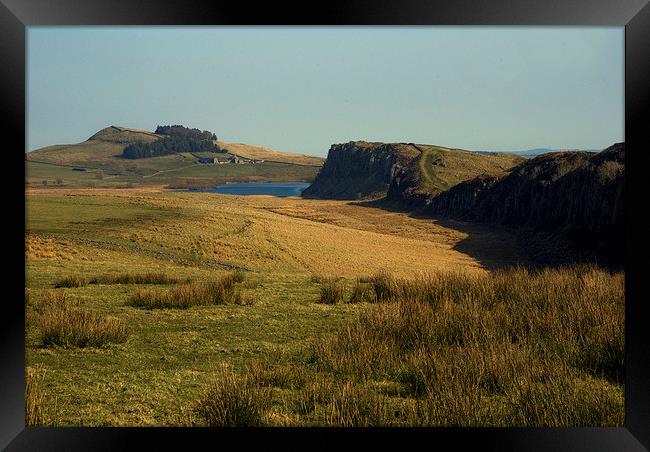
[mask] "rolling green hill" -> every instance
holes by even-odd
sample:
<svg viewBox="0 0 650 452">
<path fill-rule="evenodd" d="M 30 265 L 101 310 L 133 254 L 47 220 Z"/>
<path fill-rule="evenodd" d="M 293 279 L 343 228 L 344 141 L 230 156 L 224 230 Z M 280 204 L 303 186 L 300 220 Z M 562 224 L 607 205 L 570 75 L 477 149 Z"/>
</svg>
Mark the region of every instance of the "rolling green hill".
<svg viewBox="0 0 650 452">
<path fill-rule="evenodd" d="M 285 152 L 277 152 L 267 148 L 242 144 L 234 144 L 214 141 L 228 152 L 212 154 L 220 161 L 226 161 L 235 155 L 245 163 L 239 164 L 232 163 L 217 165 L 197 163 L 199 158 L 207 156 L 206 153 L 185 153 L 142 159 L 126 159 L 120 156 L 127 145 L 137 142 L 150 142 L 160 139 L 161 135 L 142 130 L 115 126 L 111 126 L 99 131 L 82 143 L 50 146 L 26 153 L 26 184 L 31 185 L 65 186 L 72 187 L 154 185 L 166 185 L 172 187 L 210 186 L 218 183 L 244 181 L 311 181 L 325 160 L 321 158 Z M 261 163 L 247 163 L 252 159 L 265 161 Z"/>
</svg>

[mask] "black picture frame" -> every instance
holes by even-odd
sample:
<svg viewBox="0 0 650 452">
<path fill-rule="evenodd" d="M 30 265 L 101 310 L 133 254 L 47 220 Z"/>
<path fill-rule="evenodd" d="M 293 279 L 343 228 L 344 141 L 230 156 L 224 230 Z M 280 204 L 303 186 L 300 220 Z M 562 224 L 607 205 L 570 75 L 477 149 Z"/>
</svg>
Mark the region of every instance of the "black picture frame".
<svg viewBox="0 0 650 452">
<path fill-rule="evenodd" d="M 18 285 L 24 278 L 24 248 L 17 237 L 24 233 L 25 193 L 20 181 L 24 160 L 20 154 L 25 148 L 26 115 L 25 97 L 26 27 L 40 25 L 417 25 L 518 25 L 625 26 L 625 32 L 626 254 L 626 371 L 624 428 L 512 429 L 413 429 L 355 430 L 365 443 L 382 443 L 389 432 L 392 439 L 415 445 L 414 433 L 426 448 L 452 443 L 455 449 L 471 446 L 486 450 L 512 450 L 635 451 L 650 448 L 650 343 L 643 313 L 642 269 L 633 261 L 633 255 L 642 253 L 640 246 L 643 209 L 634 209 L 633 195 L 643 191 L 643 158 L 650 150 L 646 123 L 650 88 L 650 7 L 647 0 L 574 0 L 561 2 L 526 0 L 462 0 L 439 2 L 407 0 L 398 2 L 382 1 L 321 2 L 283 7 L 272 2 L 253 5 L 249 3 L 169 0 L 148 1 L 144 0 L 0 0 L 0 127 L 4 152 L 2 156 L 6 173 L 18 179 L 4 185 L 5 198 L 16 203 L 5 224 L 8 228 L 3 245 L 5 258 L 18 274 L 9 280 L 1 299 L 3 303 L 0 331 L 0 447 L 10 450 L 111 450 L 135 447 L 142 443 L 151 448 L 186 447 L 195 441 L 204 441 L 211 447 L 224 447 L 237 435 L 237 447 L 274 439 L 299 441 L 283 429 L 262 429 L 250 434 L 241 430 L 148 428 L 25 428 L 24 409 L 25 330 L 23 296 Z M 346 441 L 351 437 L 338 429 L 314 429 L 300 432 L 319 436 L 318 446 L 336 438 Z M 302 441 L 293 446 L 310 447 L 315 443 Z"/>
</svg>

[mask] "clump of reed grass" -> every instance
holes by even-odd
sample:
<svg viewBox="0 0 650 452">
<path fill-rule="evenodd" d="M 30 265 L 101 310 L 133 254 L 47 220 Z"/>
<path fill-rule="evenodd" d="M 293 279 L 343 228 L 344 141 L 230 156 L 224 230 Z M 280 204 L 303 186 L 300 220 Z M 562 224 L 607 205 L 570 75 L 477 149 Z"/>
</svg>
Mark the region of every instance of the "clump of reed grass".
<svg viewBox="0 0 650 452">
<path fill-rule="evenodd" d="M 357 278 L 352 288 L 352 292 L 348 302 L 351 303 L 373 303 L 377 302 L 377 297 L 372 283 L 366 279 L 362 278 Z"/>
<path fill-rule="evenodd" d="M 557 384 L 531 382 L 522 386 L 514 404 L 516 408 L 512 413 L 512 424 L 524 427 L 546 427 L 563 426 L 582 427 L 605 426 L 622 426 L 624 421 L 624 400 L 622 388 L 613 388 L 604 381 L 586 376 L 576 377 L 567 379 Z"/>
<path fill-rule="evenodd" d="M 157 284 L 161 285 L 170 284 L 176 284 L 182 282 L 188 283 L 192 280 L 188 279 L 182 279 L 168 276 L 163 273 L 155 273 L 150 272 L 141 274 L 133 273 L 125 273 L 112 275 L 108 274 L 96 276 L 88 280 L 88 284 L 105 284 L 109 285 L 116 284 Z"/>
<path fill-rule="evenodd" d="M 409 415 L 411 425 L 449 426 L 531 426 L 622 425 L 623 415 L 622 407 L 624 367 L 624 277 L 589 266 L 573 266 L 555 269 L 529 270 L 518 268 L 482 275 L 439 273 L 408 280 L 394 278 L 386 274 L 375 275 L 371 280 L 378 304 L 361 313 L 358 319 L 327 339 L 315 344 L 311 361 L 319 371 L 352 381 L 398 381 L 402 386 L 402 395 L 417 400 Z M 355 414 L 349 414 L 354 425 Z"/>
<path fill-rule="evenodd" d="M 246 370 L 248 374 L 257 385 L 265 387 L 276 387 L 284 389 L 295 389 L 304 387 L 307 380 L 307 376 L 305 368 L 290 364 L 276 364 L 272 365 L 267 363 L 261 363 L 257 361 L 253 361 L 248 366 Z"/>
<path fill-rule="evenodd" d="M 335 389 L 332 395 L 331 400 L 326 409 L 325 425 L 331 426 L 350 427 L 377 427 L 388 426 L 392 424 L 392 419 L 389 413 L 385 397 L 367 389 L 349 382 L 345 382 L 338 385 Z"/>
<path fill-rule="evenodd" d="M 623 362 L 624 350 L 624 277 L 622 273 L 609 273 L 593 266 L 573 266 L 564 268 L 531 270 L 517 268 L 484 274 L 438 273 L 401 280 L 385 273 L 357 280 L 351 300 L 370 299 L 372 303 L 355 320 L 310 346 L 304 362 L 275 364 L 283 360 L 277 359 L 264 365 L 252 365 L 238 379 L 245 388 L 281 388 L 281 407 L 274 405 L 268 422 L 296 425 L 368 426 L 516 426 L 529 427 L 622 426 L 624 418 Z M 323 286 L 344 286 L 339 280 L 331 278 Z M 229 425 L 222 413 L 215 425 Z M 328 300 L 340 300 L 335 296 L 326 295 Z"/>
<path fill-rule="evenodd" d="M 344 298 L 345 291 L 345 287 L 343 281 L 333 277 L 325 278 L 321 281 L 321 288 L 320 297 L 318 302 L 324 304 L 335 304 L 343 302 Z"/>
<path fill-rule="evenodd" d="M 77 275 L 69 275 L 56 281 L 54 285 L 55 288 L 76 288 L 81 287 L 86 285 L 86 281 L 84 278 Z"/>
<path fill-rule="evenodd" d="M 173 288 L 167 291 L 151 290 L 152 289 L 139 290 L 126 302 L 131 306 L 147 309 L 158 309 L 169 308 L 186 309 L 192 306 L 203 305 L 244 304 L 252 304 L 250 299 L 242 297 L 241 292 L 235 285 L 243 280 L 243 273 L 233 272 L 214 280 L 203 282 L 186 283 Z"/>
<path fill-rule="evenodd" d="M 370 282 L 374 290 L 377 301 L 380 302 L 389 301 L 395 298 L 398 294 L 399 288 L 398 280 L 385 271 L 381 271 L 370 278 Z"/>
<path fill-rule="evenodd" d="M 245 278 L 245 274 L 244 271 L 240 270 L 234 270 L 236 271 L 230 273 L 225 277 L 232 279 L 233 283 L 240 283 L 244 282 Z"/>
<path fill-rule="evenodd" d="M 264 418 L 271 405 L 271 390 L 260 386 L 251 378 L 247 375 L 239 375 L 224 367 L 216 376 L 214 384 L 209 388 L 206 394 L 199 402 L 196 408 L 198 414 L 207 426 L 212 427 L 258 427 L 264 425 Z"/>
<path fill-rule="evenodd" d="M 35 316 L 35 320 L 40 333 L 40 344 L 45 347 L 55 345 L 66 347 L 101 347 L 109 343 L 121 343 L 126 341 L 128 334 L 126 327 L 123 321 L 117 318 L 107 316 L 101 313 L 80 307 L 78 303 L 66 299 L 66 294 L 48 291 L 38 308 Z"/>
<path fill-rule="evenodd" d="M 323 374 L 314 374 L 307 379 L 304 386 L 300 390 L 293 406 L 293 412 L 303 415 L 307 415 L 315 411 L 317 406 L 329 404 L 332 400 L 334 392 L 334 382 L 330 379 L 324 377 Z"/>
</svg>

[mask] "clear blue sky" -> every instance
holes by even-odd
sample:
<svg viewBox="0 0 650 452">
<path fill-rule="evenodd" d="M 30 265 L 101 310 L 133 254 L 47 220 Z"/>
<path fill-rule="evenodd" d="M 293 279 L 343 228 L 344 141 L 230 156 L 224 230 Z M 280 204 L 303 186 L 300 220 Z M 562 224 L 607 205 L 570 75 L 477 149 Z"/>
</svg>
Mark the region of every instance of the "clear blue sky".
<svg viewBox="0 0 650 452">
<path fill-rule="evenodd" d="M 539 147 L 600 149 L 624 139 L 624 27 L 91 27 L 28 27 L 28 150 L 48 145 L 81 142 L 109 124 L 153 130 L 157 125 L 178 124 L 213 131 L 224 141 L 258 144 L 281 150 L 325 156 L 331 144 L 356 140 L 424 143 L 478 150 L 521 150 Z"/>
</svg>

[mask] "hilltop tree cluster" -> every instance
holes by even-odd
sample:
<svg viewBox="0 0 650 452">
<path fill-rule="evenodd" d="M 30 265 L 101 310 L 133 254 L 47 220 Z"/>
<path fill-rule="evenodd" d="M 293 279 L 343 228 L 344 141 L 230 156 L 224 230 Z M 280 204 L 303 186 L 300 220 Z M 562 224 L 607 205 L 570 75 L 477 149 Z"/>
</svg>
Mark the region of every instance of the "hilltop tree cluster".
<svg viewBox="0 0 650 452">
<path fill-rule="evenodd" d="M 157 126 L 155 133 L 160 135 L 164 135 L 164 137 L 156 141 L 148 143 L 142 142 L 134 143 L 129 145 L 124 148 L 122 156 L 128 159 L 135 159 L 155 157 L 175 154 L 183 152 L 227 152 L 211 141 L 217 139 L 216 134 L 208 131 L 203 131 L 187 128 L 181 125 L 174 125 L 170 126 Z"/>
<path fill-rule="evenodd" d="M 192 138 L 199 140 L 217 140 L 217 136 L 213 133 L 208 131 L 201 131 L 195 128 L 190 129 L 181 125 L 162 126 L 158 125 L 155 131 L 156 134 L 172 136 L 180 136 Z"/>
<path fill-rule="evenodd" d="M 122 155 L 124 158 L 133 159 L 145 158 L 169 155 L 184 152 L 226 152 L 211 141 L 205 140 L 197 140 L 192 138 L 180 136 L 169 136 L 150 143 L 139 142 L 129 145 L 125 148 Z"/>
</svg>

